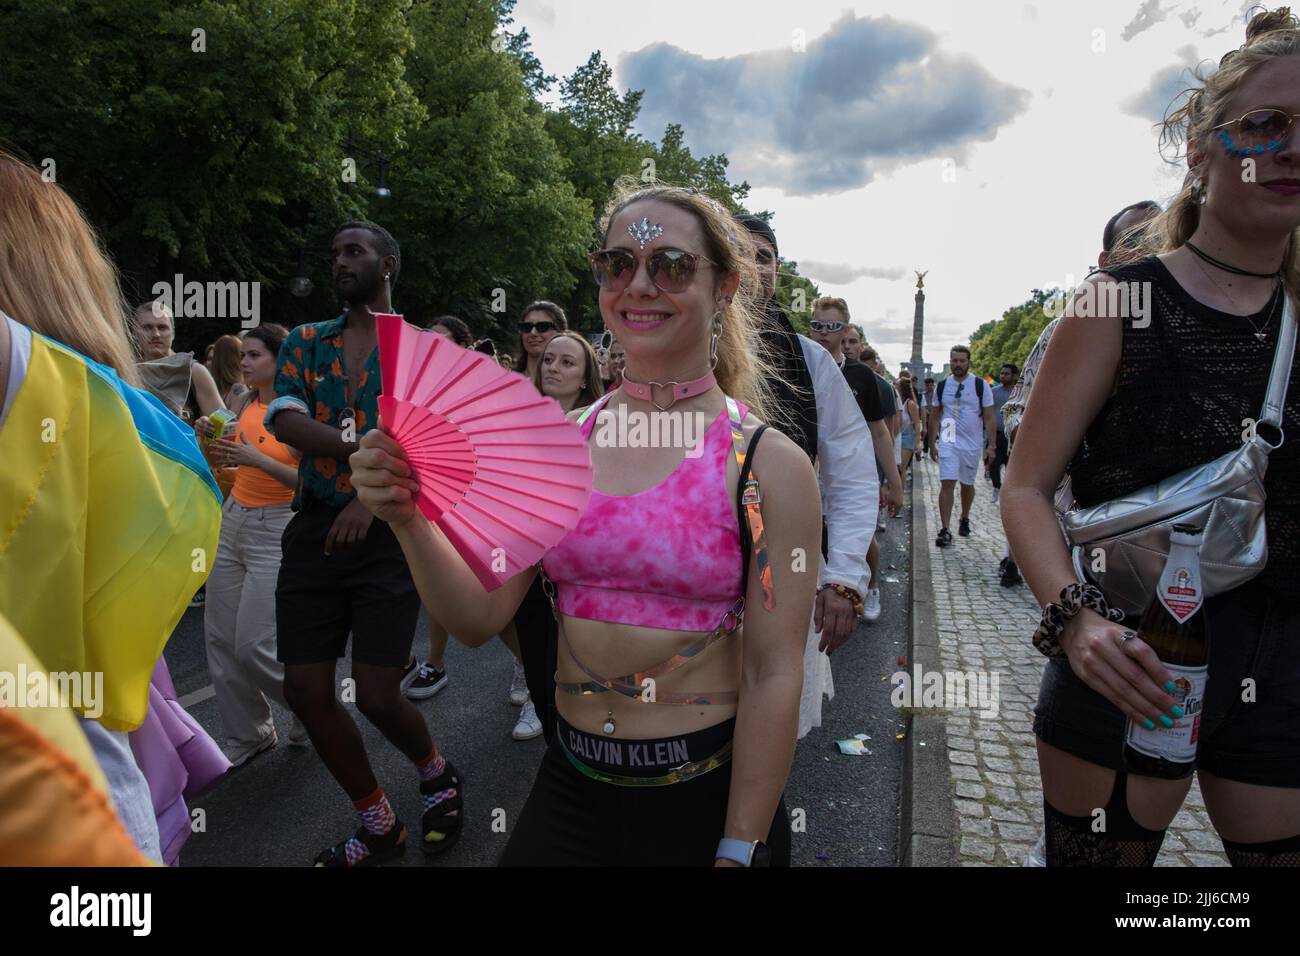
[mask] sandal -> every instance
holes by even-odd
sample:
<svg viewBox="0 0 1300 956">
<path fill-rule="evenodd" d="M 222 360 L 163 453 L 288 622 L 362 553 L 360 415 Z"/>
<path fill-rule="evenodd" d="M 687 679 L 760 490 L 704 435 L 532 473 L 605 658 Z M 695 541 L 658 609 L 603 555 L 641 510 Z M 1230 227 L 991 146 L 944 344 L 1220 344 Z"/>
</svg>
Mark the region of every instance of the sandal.
<svg viewBox="0 0 1300 956">
<path fill-rule="evenodd" d="M 463 782 L 451 762 L 447 761 L 444 772 L 439 776 L 420 784 L 421 795 L 432 795 L 444 790 L 455 789 L 455 794 L 426 811 L 422 819 L 423 838 L 420 847 L 426 855 L 438 856 L 454 847 L 464 826 L 463 801 Z"/>
<path fill-rule="evenodd" d="M 363 826 L 356 831 L 353 837 L 367 847 L 370 853 L 354 866 L 361 867 L 377 865 L 403 856 L 406 848 L 406 830 L 401 821 L 397 819 L 392 829 L 382 835 L 374 834 Z M 338 868 L 346 868 L 350 866 L 347 859 L 346 850 L 347 840 L 343 840 L 329 849 L 322 851 L 314 860 L 315 867 Z"/>
</svg>

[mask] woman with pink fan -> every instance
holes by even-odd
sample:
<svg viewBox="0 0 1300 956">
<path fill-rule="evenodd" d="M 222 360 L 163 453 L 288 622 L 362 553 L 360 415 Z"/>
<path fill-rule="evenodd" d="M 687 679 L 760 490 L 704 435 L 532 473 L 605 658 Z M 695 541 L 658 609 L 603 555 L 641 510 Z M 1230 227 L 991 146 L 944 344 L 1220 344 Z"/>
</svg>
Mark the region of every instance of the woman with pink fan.
<svg viewBox="0 0 1300 956">
<path fill-rule="evenodd" d="M 395 384 L 381 428 L 368 433 L 351 463 L 360 501 L 394 529 L 424 600 L 443 609 L 445 623 L 465 644 L 483 643 L 509 621 L 540 569 L 560 626 L 556 683 L 557 731 L 503 857 L 504 865 L 761 865 L 789 863 L 790 830 L 782 796 L 795 744 L 807 620 L 813 607 L 820 514 L 815 476 L 806 455 L 750 412 L 764 408 L 770 368 L 757 353 L 753 297 L 758 281 L 749 234 L 720 206 L 696 191 L 626 182 L 606 213 L 603 249 L 591 256 L 604 321 L 627 349 L 622 387 L 559 426 L 504 382 L 467 383 L 450 401 L 435 395 L 451 375 L 471 379 L 474 369 L 444 365 L 439 355 L 411 356 L 380 326 L 385 385 Z M 712 422 L 695 446 L 634 439 L 655 416 L 703 416 Z M 602 411 L 600 440 L 588 441 Z"/>
</svg>

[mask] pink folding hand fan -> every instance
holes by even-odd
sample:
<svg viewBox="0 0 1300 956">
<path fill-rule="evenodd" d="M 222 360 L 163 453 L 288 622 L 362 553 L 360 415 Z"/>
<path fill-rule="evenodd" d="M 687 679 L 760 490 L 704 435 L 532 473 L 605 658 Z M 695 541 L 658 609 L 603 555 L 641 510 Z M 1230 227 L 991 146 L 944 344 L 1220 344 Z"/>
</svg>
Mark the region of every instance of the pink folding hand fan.
<svg viewBox="0 0 1300 956">
<path fill-rule="evenodd" d="M 525 377 L 505 369 L 484 353 L 463 349 L 448 338 L 407 325 L 399 315 L 379 314 L 376 318 L 383 393 L 378 400 L 383 427 L 404 449 L 421 488 L 416 502 L 422 513 L 442 530 L 488 591 L 535 563 L 576 525 L 592 492 L 592 469 L 589 449 L 580 432 L 553 399 L 541 395 Z"/>
</svg>

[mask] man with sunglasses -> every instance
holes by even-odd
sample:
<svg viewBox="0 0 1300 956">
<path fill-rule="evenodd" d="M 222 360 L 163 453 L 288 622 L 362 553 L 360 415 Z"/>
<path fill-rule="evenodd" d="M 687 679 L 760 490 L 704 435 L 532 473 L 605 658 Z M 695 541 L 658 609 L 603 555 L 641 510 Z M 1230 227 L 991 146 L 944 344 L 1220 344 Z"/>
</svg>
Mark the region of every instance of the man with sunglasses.
<svg viewBox="0 0 1300 956">
<path fill-rule="evenodd" d="M 883 402 L 885 393 L 893 390 L 870 365 L 855 361 L 843 353 L 843 342 L 852 326 L 846 324 L 849 317 L 847 303 L 841 298 L 822 296 L 814 302 L 810 329 L 812 339 L 827 350 L 840 368 L 868 425 L 873 431 L 873 444 L 876 430 L 885 431 L 892 412 Z M 881 613 L 878 573 L 879 547 L 877 538 L 873 535 L 866 557 L 869 573 L 862 615 L 866 624 L 874 623 Z M 899 481 L 890 443 L 890 457 L 883 463 L 877 455 L 877 475 L 879 480 L 891 485 Z M 883 508 L 877 513 L 883 518 Z"/>
<path fill-rule="evenodd" d="M 872 538 L 879 494 L 878 478 L 869 463 L 872 446 L 879 450 L 877 431 L 883 432 L 883 421 L 868 422 L 829 352 L 796 332 L 788 316 L 773 299 L 779 267 L 778 243 L 770 224 L 754 215 L 738 217 L 754 241 L 761 286 L 761 302 L 766 320 L 759 333 L 776 361 L 779 378 L 772 384 L 778 406 L 779 427 L 801 447 L 818 468 L 825 525 L 824 559 L 805 661 L 805 685 L 799 723 L 800 737 L 819 724 L 822 693 L 833 694 L 829 665 L 819 651 L 831 652 L 851 637 L 864 593 L 864 558 Z"/>
<path fill-rule="evenodd" d="M 938 548 L 952 544 L 950 525 L 955 485 L 961 484 L 961 515 L 958 534 L 964 537 L 970 535 L 969 513 L 974 500 L 975 484 L 981 458 L 990 465 L 995 457 L 992 390 L 969 373 L 970 349 L 960 344 L 950 351 L 951 374 L 936 390 L 935 404 L 930 411 L 930 422 L 935 438 L 930 456 L 940 464 L 941 489 L 939 499 L 941 529 L 936 539 Z"/>
</svg>

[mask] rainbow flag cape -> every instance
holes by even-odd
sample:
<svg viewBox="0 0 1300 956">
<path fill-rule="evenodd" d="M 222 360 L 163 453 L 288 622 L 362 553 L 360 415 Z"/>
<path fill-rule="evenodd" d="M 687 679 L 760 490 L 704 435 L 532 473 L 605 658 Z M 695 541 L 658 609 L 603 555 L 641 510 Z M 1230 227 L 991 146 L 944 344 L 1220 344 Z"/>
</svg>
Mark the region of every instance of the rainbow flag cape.
<svg viewBox="0 0 1300 956">
<path fill-rule="evenodd" d="M 48 671 L 103 673 L 102 714 L 83 712 L 112 729 L 134 730 L 145 718 L 152 672 L 169 636 L 215 560 L 221 516 L 221 497 L 191 430 L 150 394 L 123 384 L 115 372 L 46 337 L 33 333 L 29 367 L 0 434 L 0 608 Z"/>
</svg>

